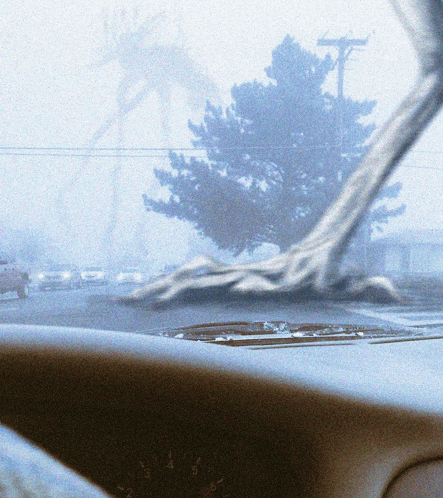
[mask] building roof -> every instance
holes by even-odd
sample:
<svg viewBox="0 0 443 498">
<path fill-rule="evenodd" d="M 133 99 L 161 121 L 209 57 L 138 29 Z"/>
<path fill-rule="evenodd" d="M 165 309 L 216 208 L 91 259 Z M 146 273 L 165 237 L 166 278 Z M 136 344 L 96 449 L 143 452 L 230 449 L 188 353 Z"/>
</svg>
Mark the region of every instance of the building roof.
<svg viewBox="0 0 443 498">
<path fill-rule="evenodd" d="M 428 244 L 443 245 L 443 230 L 437 229 L 428 229 L 424 230 L 405 230 L 401 232 L 390 234 L 375 240 L 374 243 L 386 245 L 397 245 Z"/>
</svg>

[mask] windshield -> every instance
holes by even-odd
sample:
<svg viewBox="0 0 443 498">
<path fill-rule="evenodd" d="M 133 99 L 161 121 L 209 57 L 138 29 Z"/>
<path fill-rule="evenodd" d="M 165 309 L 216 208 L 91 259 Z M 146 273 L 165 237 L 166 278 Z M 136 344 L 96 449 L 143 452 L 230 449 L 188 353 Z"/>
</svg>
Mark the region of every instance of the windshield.
<svg viewBox="0 0 443 498">
<path fill-rule="evenodd" d="M 1 321 L 69 325 L 134 331 L 238 320 L 333 324 L 443 325 L 443 316 L 436 307 L 416 308 L 425 300 L 438 304 L 443 270 L 442 183 L 440 140 L 441 116 L 437 118 L 406 155 L 407 144 L 391 154 L 370 151 L 370 144 L 416 83 L 418 62 L 407 34 L 389 0 L 280 0 L 276 2 L 253 0 L 232 4 L 216 0 L 191 0 L 141 3 L 129 0 L 55 2 L 49 7 L 34 0 L 3 5 L 0 152 L 3 163 L 0 186 L 1 250 L 15 258 L 17 269 L 29 278 L 30 296 L 25 302 L 11 295 L 22 286 L 0 288 L 5 301 L 17 303 L 0 311 Z M 73 265 L 88 272 L 108 270 L 104 276 L 41 283 L 38 276 L 43 270 L 68 271 Z M 385 162 L 394 164 L 390 171 L 379 172 L 373 187 L 368 173 Z M 400 312 L 373 299 L 416 306 Z M 368 164 L 363 181 L 352 176 L 361 163 Z M 132 280 L 118 274 L 138 273 Z"/>
</svg>

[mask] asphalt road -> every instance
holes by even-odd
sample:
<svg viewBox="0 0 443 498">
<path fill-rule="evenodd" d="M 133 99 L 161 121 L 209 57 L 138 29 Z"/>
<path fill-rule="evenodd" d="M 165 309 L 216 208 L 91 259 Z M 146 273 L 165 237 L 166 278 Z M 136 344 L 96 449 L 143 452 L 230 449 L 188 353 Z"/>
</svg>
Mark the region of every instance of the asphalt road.
<svg viewBox="0 0 443 498">
<path fill-rule="evenodd" d="M 362 303 L 341 303 L 324 301 L 280 302 L 265 302 L 261 301 L 244 303 L 231 302 L 219 303 L 206 302 L 176 305 L 161 309 L 156 309 L 148 306 L 135 308 L 119 304 L 114 300 L 118 296 L 130 293 L 133 287 L 129 286 L 108 285 L 99 287 L 84 287 L 80 289 L 48 291 L 43 292 L 32 288 L 29 299 L 18 299 L 13 293 L 0 296 L 0 323 L 16 323 L 78 327 L 108 330 L 147 333 L 155 330 L 196 324 L 245 320 L 252 321 L 286 321 L 292 323 L 313 323 L 408 326 L 395 318 L 408 311 L 404 306 L 393 312 L 391 308 L 382 306 L 374 309 L 374 305 Z M 443 325 L 443 306 L 440 306 L 439 311 Z"/>
</svg>

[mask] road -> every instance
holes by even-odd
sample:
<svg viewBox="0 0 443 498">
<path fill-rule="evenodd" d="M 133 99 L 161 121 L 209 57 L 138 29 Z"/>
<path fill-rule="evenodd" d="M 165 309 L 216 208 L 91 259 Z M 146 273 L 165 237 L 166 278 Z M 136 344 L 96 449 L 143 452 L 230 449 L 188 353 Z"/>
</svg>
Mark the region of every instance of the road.
<svg viewBox="0 0 443 498">
<path fill-rule="evenodd" d="M 162 309 L 154 309 L 147 307 L 134 308 L 118 304 L 114 297 L 130 293 L 132 286 L 107 285 L 100 287 L 85 287 L 73 290 L 40 291 L 32 288 L 30 298 L 21 300 L 11 293 L 0 297 L 0 323 L 16 323 L 81 327 L 108 330 L 147 333 L 154 330 L 195 324 L 244 320 L 253 321 L 268 321 L 279 320 L 294 323 L 312 323 L 382 325 L 397 327 L 421 326 L 426 325 L 434 326 L 443 325 L 443 302 L 421 303 L 393 306 L 364 303 L 317 301 L 310 301 L 290 303 L 266 302 L 261 301 L 245 303 L 208 303 L 174 306 Z"/>
</svg>

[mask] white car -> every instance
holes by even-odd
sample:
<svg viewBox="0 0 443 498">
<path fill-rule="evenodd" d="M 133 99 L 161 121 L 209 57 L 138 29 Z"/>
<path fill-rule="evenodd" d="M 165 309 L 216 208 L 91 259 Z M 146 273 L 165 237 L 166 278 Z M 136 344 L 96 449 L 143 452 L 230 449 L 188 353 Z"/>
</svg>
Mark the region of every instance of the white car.
<svg viewBox="0 0 443 498">
<path fill-rule="evenodd" d="M 40 290 L 63 288 L 67 289 L 80 288 L 82 285 L 82 281 L 80 273 L 78 269 L 75 265 L 65 264 L 56 264 L 58 265 L 53 265 L 42 271 L 38 275 L 38 286 Z"/>
<path fill-rule="evenodd" d="M 89 267 L 85 267 L 81 272 L 81 277 L 83 285 L 105 285 L 109 283 L 109 275 L 107 271 L 103 267 L 95 266 L 91 266 Z"/>
<path fill-rule="evenodd" d="M 128 267 L 121 270 L 116 276 L 116 280 L 118 284 L 139 284 L 143 283 L 146 279 L 146 275 L 140 268 L 136 267 Z"/>
</svg>

